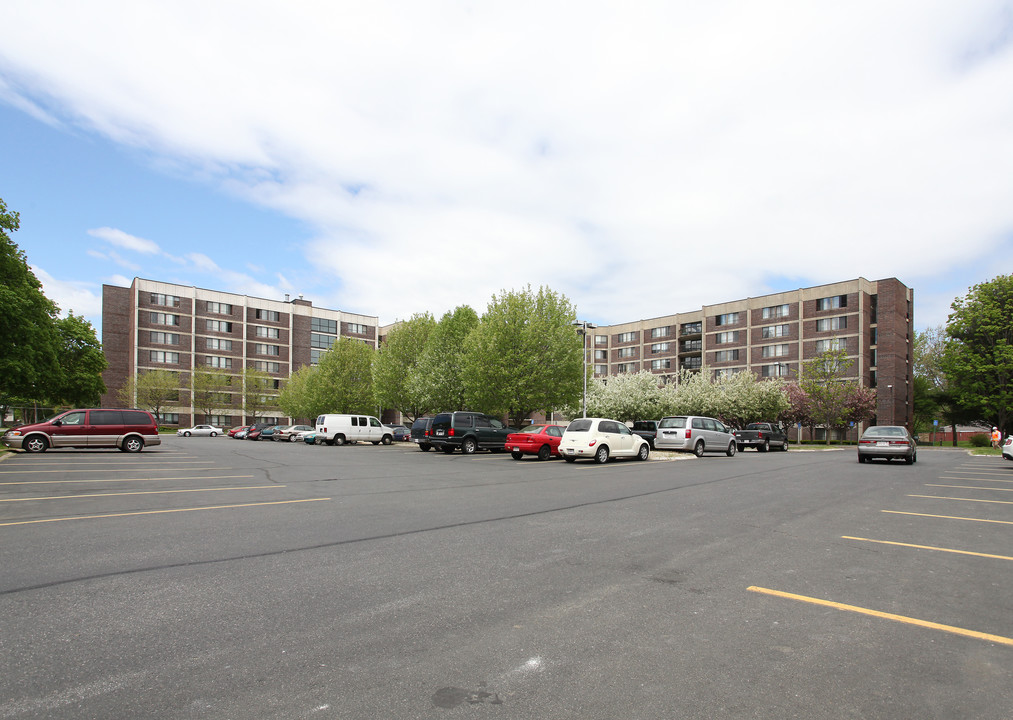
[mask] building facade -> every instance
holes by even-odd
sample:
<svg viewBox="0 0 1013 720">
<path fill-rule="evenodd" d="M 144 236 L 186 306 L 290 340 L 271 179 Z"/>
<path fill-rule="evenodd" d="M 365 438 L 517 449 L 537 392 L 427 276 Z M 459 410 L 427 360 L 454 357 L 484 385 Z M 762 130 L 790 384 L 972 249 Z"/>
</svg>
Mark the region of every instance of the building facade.
<svg viewBox="0 0 1013 720">
<path fill-rule="evenodd" d="M 797 379 L 800 364 L 826 350 L 845 349 L 851 364 L 844 376 L 878 391 L 877 424 L 912 425 L 912 389 L 913 291 L 895 278 L 873 281 L 858 279 L 705 306 L 697 310 L 645 320 L 595 328 L 587 333 L 588 362 L 593 363 L 596 378 L 645 370 L 659 375 L 659 382 L 676 382 L 681 369 L 706 372 L 713 376 L 748 371 L 761 378 Z"/>
<path fill-rule="evenodd" d="M 103 285 L 102 343 L 108 365 L 103 377 L 108 390 L 101 401 L 108 406 L 121 406 L 120 392 L 137 374 L 153 370 L 167 370 L 179 373 L 180 393 L 177 401 L 166 406 L 159 419 L 162 424 L 185 427 L 195 422 L 205 422 L 204 412 L 195 409 L 189 379 L 196 368 L 218 368 L 238 380 L 246 367 L 265 372 L 275 393 L 295 369 L 318 362 L 319 356 L 341 337 L 357 338 L 376 348 L 378 318 L 315 307 L 301 297 L 278 301 L 136 278 L 129 288 Z M 244 406 L 243 392 L 238 392 L 206 421 L 226 427 L 254 422 L 253 414 Z M 258 413 L 257 421 L 278 423 L 292 419 L 278 415 Z"/>
</svg>

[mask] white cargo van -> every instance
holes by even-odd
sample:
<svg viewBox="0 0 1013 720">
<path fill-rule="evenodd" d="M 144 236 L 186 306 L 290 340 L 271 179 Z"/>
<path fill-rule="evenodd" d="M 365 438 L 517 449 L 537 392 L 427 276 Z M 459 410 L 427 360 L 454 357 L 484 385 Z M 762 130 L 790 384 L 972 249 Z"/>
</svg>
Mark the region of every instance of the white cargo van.
<svg viewBox="0 0 1013 720">
<path fill-rule="evenodd" d="M 322 441 L 329 445 L 340 445 L 362 441 L 368 441 L 376 445 L 381 444 L 388 445 L 393 442 L 393 430 L 383 425 L 377 417 L 347 414 L 326 414 L 319 416 L 316 420 L 316 430 L 317 440 Z"/>
</svg>

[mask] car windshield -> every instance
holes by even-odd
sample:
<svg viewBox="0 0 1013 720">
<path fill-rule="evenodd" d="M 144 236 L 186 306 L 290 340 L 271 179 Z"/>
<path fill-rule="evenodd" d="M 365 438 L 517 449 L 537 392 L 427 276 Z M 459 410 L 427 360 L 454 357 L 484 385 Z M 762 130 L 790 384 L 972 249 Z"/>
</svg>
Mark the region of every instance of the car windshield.
<svg viewBox="0 0 1013 720">
<path fill-rule="evenodd" d="M 543 431 L 545 426 L 543 425 L 531 425 L 520 429 L 518 432 L 521 433 L 533 433 L 537 434 Z"/>
<path fill-rule="evenodd" d="M 672 428 L 677 429 L 682 429 L 686 427 L 687 417 L 669 417 L 661 420 L 659 424 L 659 429 L 663 428 L 668 429 Z"/>
<path fill-rule="evenodd" d="M 569 432 L 586 432 L 590 430 L 592 423 L 591 419 L 586 418 L 582 418 L 573 421 L 567 426 L 566 431 Z"/>
<path fill-rule="evenodd" d="M 865 431 L 864 435 L 869 436 L 878 436 L 901 437 L 906 436 L 906 431 L 903 427 L 889 426 L 874 426 Z"/>
</svg>

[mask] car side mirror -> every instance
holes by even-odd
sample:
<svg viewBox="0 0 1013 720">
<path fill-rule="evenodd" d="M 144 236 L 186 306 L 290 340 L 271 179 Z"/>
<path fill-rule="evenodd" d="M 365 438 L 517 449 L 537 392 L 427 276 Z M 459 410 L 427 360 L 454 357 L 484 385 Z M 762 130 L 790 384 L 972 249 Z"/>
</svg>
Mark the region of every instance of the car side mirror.
<svg viewBox="0 0 1013 720">
<path fill-rule="evenodd" d="M 59 419 L 55 420 L 51 423 L 51 424 L 55 426 L 61 426 L 63 423 L 63 421 Z"/>
</svg>

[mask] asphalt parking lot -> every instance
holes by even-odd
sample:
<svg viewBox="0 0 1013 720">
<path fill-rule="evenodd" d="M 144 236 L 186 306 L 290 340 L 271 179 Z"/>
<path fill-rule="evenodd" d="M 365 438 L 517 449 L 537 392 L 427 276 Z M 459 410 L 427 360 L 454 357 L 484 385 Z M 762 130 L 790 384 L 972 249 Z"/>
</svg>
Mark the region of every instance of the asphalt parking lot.
<svg viewBox="0 0 1013 720">
<path fill-rule="evenodd" d="M 654 455 L 648 462 L 614 461 L 609 464 L 515 461 L 507 455 L 422 453 L 409 445 L 331 447 L 168 436 L 162 446 L 134 455 L 102 450 L 18 454 L 0 463 L 0 718 L 445 718 L 484 716 L 527 718 L 1013 718 L 1013 463 L 951 450 L 920 448 L 918 464 L 857 463 L 853 450 L 703 457 Z"/>
</svg>

